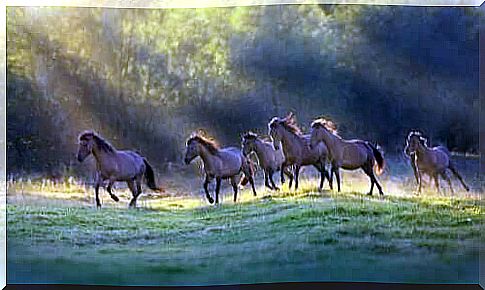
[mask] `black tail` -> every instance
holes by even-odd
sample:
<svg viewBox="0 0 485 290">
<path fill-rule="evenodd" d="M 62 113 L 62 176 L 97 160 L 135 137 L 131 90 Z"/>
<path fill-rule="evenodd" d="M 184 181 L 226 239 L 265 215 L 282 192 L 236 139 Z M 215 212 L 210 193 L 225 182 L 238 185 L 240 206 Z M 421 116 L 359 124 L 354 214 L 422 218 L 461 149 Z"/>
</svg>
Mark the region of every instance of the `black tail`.
<svg viewBox="0 0 485 290">
<path fill-rule="evenodd" d="M 155 179 L 155 175 L 152 167 L 145 158 L 143 158 L 146 168 L 144 175 L 145 177 L 147 186 L 152 190 L 157 192 L 164 191 L 156 185 Z"/>
<path fill-rule="evenodd" d="M 369 142 L 366 142 L 366 144 L 370 147 L 372 151 L 377 164 L 376 165 L 376 173 L 377 175 L 381 175 L 383 172 L 385 164 L 384 159 L 382 153 L 378 150 L 376 146 L 375 146 Z"/>
<path fill-rule="evenodd" d="M 454 165 L 450 159 L 450 163 L 449 168 L 452 172 L 459 180 L 463 186 L 466 190 L 467 191 L 469 191 L 470 190 L 466 183 L 464 181 L 461 175 L 459 174 Z"/>
</svg>

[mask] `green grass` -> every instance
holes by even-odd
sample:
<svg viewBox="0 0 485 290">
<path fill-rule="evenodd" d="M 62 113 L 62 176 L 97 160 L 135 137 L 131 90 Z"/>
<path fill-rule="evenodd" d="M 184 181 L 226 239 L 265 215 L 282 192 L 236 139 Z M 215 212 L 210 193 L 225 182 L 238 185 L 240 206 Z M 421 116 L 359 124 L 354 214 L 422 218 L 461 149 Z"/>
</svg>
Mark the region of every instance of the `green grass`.
<svg viewBox="0 0 485 290">
<path fill-rule="evenodd" d="M 254 198 L 247 190 L 242 193 L 240 202 L 233 204 L 228 195 L 221 206 L 210 206 L 202 199 L 191 197 L 175 197 L 152 200 L 145 208 L 130 210 L 123 207 L 113 207 L 108 203 L 100 210 L 84 205 L 63 204 L 73 195 L 47 203 L 27 202 L 12 202 L 8 204 L 8 279 L 9 283 L 22 282 L 112 284 L 221 284 L 289 281 L 381 281 L 404 282 L 476 282 L 478 278 L 478 249 L 484 216 L 479 198 L 423 195 L 369 197 L 359 192 L 315 193 L 308 183 L 302 182 L 302 189 L 297 192 L 282 191 L 281 193 Z"/>
</svg>

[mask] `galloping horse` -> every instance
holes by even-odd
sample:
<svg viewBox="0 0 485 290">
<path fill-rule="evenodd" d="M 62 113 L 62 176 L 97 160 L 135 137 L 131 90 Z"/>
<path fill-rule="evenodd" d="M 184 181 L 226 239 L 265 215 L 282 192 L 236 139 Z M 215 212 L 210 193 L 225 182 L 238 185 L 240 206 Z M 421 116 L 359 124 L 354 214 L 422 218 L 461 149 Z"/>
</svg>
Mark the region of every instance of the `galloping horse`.
<svg viewBox="0 0 485 290">
<path fill-rule="evenodd" d="M 380 194 L 383 195 L 382 187 L 378 182 L 374 174 L 373 168 L 376 164 L 376 171 L 379 175 L 382 171 L 384 166 L 384 160 L 382 155 L 376 147 L 369 142 L 361 140 L 345 140 L 338 136 L 336 131 L 336 127 L 334 123 L 323 118 L 314 120 L 311 125 L 312 130 L 310 143 L 312 147 L 317 146 L 322 140 L 327 146 L 332 167 L 331 166 L 332 178 L 335 173 L 339 193 L 340 191 L 340 179 L 339 168 L 350 170 L 354 170 L 362 168 L 369 177 L 371 182 L 371 187 L 368 195 L 372 195 L 375 183 Z"/>
<path fill-rule="evenodd" d="M 251 184 L 254 196 L 256 196 L 256 192 L 253 177 L 253 171 L 249 159 L 242 154 L 241 150 L 235 147 L 230 147 L 220 148 L 216 142 L 205 137 L 199 134 L 194 134 L 186 141 L 186 152 L 184 162 L 188 164 L 199 155 L 204 163 L 204 168 L 206 175 L 204 185 L 204 189 L 208 200 L 211 205 L 214 201 L 210 195 L 208 189 L 209 184 L 215 177 L 216 181 L 216 190 L 215 188 L 216 197 L 215 202 L 219 204 L 219 192 L 222 179 L 229 179 L 233 188 L 234 194 L 234 203 L 237 199 L 237 180 L 239 173 L 243 172 L 245 176 Z"/>
<path fill-rule="evenodd" d="M 81 162 L 92 153 L 95 158 L 97 168 L 96 172 L 95 193 L 96 203 L 97 207 L 101 207 L 99 196 L 99 188 L 103 181 L 108 180 L 107 190 L 113 200 L 117 202 L 120 200 L 111 190 L 115 181 L 126 181 L 133 196 L 129 204 L 130 207 L 135 207 L 138 196 L 142 193 L 141 186 L 141 182 L 144 175 L 148 187 L 154 191 L 163 191 L 156 185 L 153 168 L 143 156 L 133 151 L 124 150 L 122 151 L 118 150 L 94 131 L 84 131 L 78 136 L 79 146 L 77 156 L 78 161 Z"/>
<path fill-rule="evenodd" d="M 452 183 L 447 171 L 448 168 L 459 180 L 465 189 L 469 192 L 469 188 L 465 183 L 463 179 L 456 169 L 451 159 L 450 153 L 446 147 L 440 146 L 430 148 L 427 144 L 427 140 L 420 131 L 412 131 L 408 134 L 406 147 L 408 151 L 415 154 L 414 161 L 418 177 L 418 192 L 421 193 L 422 183 L 422 173 L 427 173 L 433 178 L 438 192 L 440 192 L 439 183 L 439 174 L 448 182 L 451 192 L 453 193 Z"/>
<path fill-rule="evenodd" d="M 409 158 L 411 167 L 412 167 L 414 176 L 416 180 L 417 184 L 419 184 L 418 169 L 417 170 L 415 159 L 416 161 L 416 153 L 410 151 L 408 142 L 406 137 L 406 144 L 403 152 L 405 157 Z M 431 182 L 431 179 L 432 177 L 428 175 L 429 179 L 428 183 L 429 182 Z M 422 174 L 427 174 L 427 172 L 422 172 Z"/>
<path fill-rule="evenodd" d="M 318 145 L 316 142 L 313 148 L 310 147 L 310 136 L 302 134 L 294 118 L 294 114 L 291 113 L 284 118 L 275 117 L 268 123 L 269 131 L 275 149 L 278 150 L 281 142 L 285 158 L 281 168 L 285 168 L 288 166 L 294 165 L 295 190 L 298 190 L 299 172 L 302 166 L 312 165 L 319 171 L 321 176 L 319 190 L 322 190 L 325 177 L 328 179 L 330 188 L 332 189 L 332 182 L 326 168 L 327 157 L 328 153 L 327 146 L 321 141 Z M 282 169 L 281 172 L 281 178 L 283 179 L 284 170 Z M 289 186 L 291 189 L 291 179 Z"/>
<path fill-rule="evenodd" d="M 261 137 L 251 131 L 242 135 L 242 150 L 244 155 L 247 156 L 253 152 L 257 155 L 260 166 L 264 169 L 265 186 L 273 190 L 280 190 L 275 184 L 273 178 L 274 172 L 279 171 L 285 159 L 285 158 L 281 149 L 276 150 L 270 142 L 264 141 Z M 288 168 L 283 168 L 284 172 L 289 178 L 291 183 L 293 177 L 291 173 Z M 242 181 L 241 184 L 243 185 L 246 183 Z M 270 180 L 271 186 L 269 183 Z"/>
</svg>

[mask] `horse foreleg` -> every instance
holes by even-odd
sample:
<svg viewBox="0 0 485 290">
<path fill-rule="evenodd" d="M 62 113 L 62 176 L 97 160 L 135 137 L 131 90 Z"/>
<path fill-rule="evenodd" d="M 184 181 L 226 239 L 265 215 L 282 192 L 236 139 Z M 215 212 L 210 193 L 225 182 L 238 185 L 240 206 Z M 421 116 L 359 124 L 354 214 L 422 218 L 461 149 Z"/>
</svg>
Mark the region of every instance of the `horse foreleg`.
<svg viewBox="0 0 485 290">
<path fill-rule="evenodd" d="M 232 176 L 234 177 L 231 177 L 230 181 L 233 188 L 234 196 L 234 204 L 237 201 L 237 197 L 238 187 L 236 179 L 236 176 Z"/>
<path fill-rule="evenodd" d="M 335 166 L 332 166 L 331 171 L 332 169 L 333 174 L 334 174 L 336 179 L 338 192 L 342 191 L 341 190 L 341 186 L 340 184 L 341 182 L 340 177 L 339 168 Z"/>
<path fill-rule="evenodd" d="M 247 177 L 249 178 L 249 181 L 251 185 L 253 193 L 254 196 L 258 196 L 257 195 L 255 188 L 254 180 L 252 176 Z"/>
<path fill-rule="evenodd" d="M 112 187 L 114 183 L 114 181 L 112 180 L 110 180 L 107 187 L 107 190 L 110 195 L 110 196 L 114 201 L 119 202 L 119 198 L 114 194 L 112 192 Z"/>
<path fill-rule="evenodd" d="M 287 176 L 286 172 L 287 168 L 286 166 L 286 162 L 283 162 L 280 168 L 280 178 L 281 184 L 284 184 L 285 183 L 285 179 L 284 177 L 285 173 Z"/>
<path fill-rule="evenodd" d="M 214 201 L 212 197 L 211 197 L 209 193 L 208 186 L 211 180 L 210 179 L 208 175 L 206 175 L 206 178 L 204 182 L 203 186 L 206 196 L 206 197 L 208 200 L 210 204 L 214 203 Z"/>
<path fill-rule="evenodd" d="M 218 177 L 216 179 L 216 187 L 215 192 L 216 196 L 215 203 L 218 204 L 219 202 L 219 194 L 221 183 L 221 179 L 222 178 Z"/>
<path fill-rule="evenodd" d="M 323 165 L 322 168 L 324 176 L 327 178 L 329 185 L 330 190 L 333 190 L 333 182 L 331 174 L 329 174 L 327 169 L 325 165 Z M 323 183 L 322 181 L 322 186 L 321 186 L 323 189 Z"/>
<path fill-rule="evenodd" d="M 417 171 L 418 177 L 418 190 L 417 188 L 418 194 L 421 193 L 422 189 L 422 179 L 423 179 L 421 171 L 420 171 L 418 167 Z"/>
<path fill-rule="evenodd" d="M 97 174 L 95 184 L 95 195 L 96 205 L 98 209 L 99 207 L 100 209 L 101 205 L 99 198 L 99 188 L 102 182 L 102 179 L 99 174 Z"/>
<path fill-rule="evenodd" d="M 301 167 L 300 165 L 295 165 L 294 173 L 295 185 L 295 191 L 298 190 L 299 182 L 299 174 Z"/>
<path fill-rule="evenodd" d="M 264 170 L 264 172 L 265 186 L 267 187 L 271 190 L 273 190 L 273 188 L 269 183 L 269 175 L 268 170 Z"/>
<path fill-rule="evenodd" d="M 284 170 L 284 174 L 288 177 L 290 181 L 289 182 L 289 188 L 290 188 L 293 182 L 293 174 L 289 168 L 287 167 L 285 167 Z M 282 183 L 283 185 L 283 182 Z"/>
<path fill-rule="evenodd" d="M 274 170 L 273 169 L 269 169 L 268 175 L 269 173 L 269 179 L 271 183 L 274 190 L 278 191 L 279 189 L 275 184 L 274 180 L 273 179 Z"/>
</svg>

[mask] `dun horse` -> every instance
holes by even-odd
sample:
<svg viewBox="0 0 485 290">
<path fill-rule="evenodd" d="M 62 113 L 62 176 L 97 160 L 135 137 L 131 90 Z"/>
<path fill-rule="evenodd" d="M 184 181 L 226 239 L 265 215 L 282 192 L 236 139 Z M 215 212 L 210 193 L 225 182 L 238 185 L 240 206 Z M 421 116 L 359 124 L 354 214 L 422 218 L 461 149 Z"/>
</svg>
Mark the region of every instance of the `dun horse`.
<svg viewBox="0 0 485 290">
<path fill-rule="evenodd" d="M 447 171 L 449 169 L 458 179 L 466 190 L 469 191 L 469 187 L 465 183 L 463 179 L 456 169 L 450 157 L 450 154 L 446 147 L 440 146 L 430 148 L 427 144 L 427 139 L 418 131 L 412 131 L 408 134 L 406 147 L 409 152 L 415 154 L 414 162 L 418 178 L 418 191 L 420 194 L 422 187 L 422 173 L 427 173 L 433 178 L 438 192 L 440 192 L 439 183 L 439 176 L 441 176 L 448 182 L 451 192 L 453 193 L 452 183 Z"/>
<path fill-rule="evenodd" d="M 256 134 L 252 132 L 247 132 L 242 137 L 242 150 L 244 155 L 247 156 L 253 152 L 257 155 L 259 162 L 260 166 L 262 167 L 264 172 L 265 186 L 273 190 L 280 190 L 275 184 L 273 178 L 273 174 L 280 170 L 285 158 L 281 149 L 276 150 L 270 142 L 264 141 L 261 137 Z M 285 170 L 284 174 L 286 174 L 291 181 L 293 177 L 291 172 L 286 168 L 282 169 Z M 245 186 L 245 180 L 240 183 Z"/>
<path fill-rule="evenodd" d="M 108 180 L 107 190 L 113 200 L 117 202 L 120 200 L 112 191 L 112 187 L 115 181 L 122 181 L 126 182 L 133 196 L 129 204 L 130 207 L 136 207 L 136 203 L 138 196 L 142 193 L 141 182 L 144 176 L 149 188 L 155 191 L 162 191 L 156 186 L 154 172 L 152 167 L 144 157 L 137 153 L 132 151 L 121 151 L 117 149 L 93 131 L 86 131 L 81 133 L 78 139 L 79 143 L 77 158 L 79 162 L 85 161 L 83 160 L 92 153 L 96 161 L 97 170 L 96 170 L 95 193 L 96 203 L 97 207 L 101 207 L 99 196 L 99 188 L 103 181 Z"/>
<path fill-rule="evenodd" d="M 214 201 L 209 192 L 208 185 L 215 177 L 216 181 L 216 187 L 215 192 L 216 196 L 215 203 L 219 203 L 219 192 L 222 179 L 229 179 L 233 188 L 234 194 L 234 202 L 236 202 L 238 186 L 237 185 L 239 173 L 243 172 L 245 176 L 251 184 L 254 196 L 256 196 L 256 192 L 253 177 L 253 171 L 251 167 L 250 160 L 243 155 L 240 149 L 233 147 L 220 148 L 215 141 L 209 139 L 198 134 L 195 134 L 188 139 L 186 143 L 186 152 L 184 162 L 188 164 L 199 155 L 204 163 L 204 169 L 206 174 L 205 181 L 203 185 L 209 203 L 213 203 Z"/>
<path fill-rule="evenodd" d="M 294 164 L 295 191 L 298 189 L 299 176 L 299 172 L 302 166 L 312 165 L 319 171 L 321 176 L 319 190 L 322 190 L 325 177 L 328 179 L 330 188 L 332 189 L 332 182 L 326 168 L 327 157 L 328 153 L 327 146 L 322 142 L 321 142 L 310 149 L 310 136 L 302 134 L 300 129 L 296 124 L 293 112 L 284 118 L 274 117 L 268 124 L 270 137 L 273 141 L 274 148 L 278 150 L 281 142 L 285 158 L 285 160 L 282 165 L 282 169 Z M 281 177 L 282 179 L 284 170 L 281 170 Z M 291 189 L 291 179 L 289 186 Z"/>
<path fill-rule="evenodd" d="M 336 131 L 336 127 L 333 122 L 323 119 L 317 119 L 312 122 L 311 144 L 312 148 L 322 141 L 326 144 L 329 152 L 329 156 L 331 163 L 331 175 L 335 174 L 337 182 L 338 190 L 340 193 L 340 176 L 339 169 L 354 170 L 362 168 L 369 177 L 371 182 L 371 187 L 368 195 L 372 195 L 375 183 L 380 194 L 383 195 L 382 187 L 377 180 L 374 174 L 373 168 L 376 164 L 378 175 L 382 172 L 384 165 L 384 160 L 382 155 L 377 148 L 367 141 L 359 140 L 345 140 L 338 136 Z"/>
<path fill-rule="evenodd" d="M 416 157 L 416 153 L 410 151 L 408 142 L 406 137 L 406 144 L 404 150 L 404 155 L 410 160 L 410 164 L 413 170 L 413 173 L 417 183 L 419 184 L 419 179 L 415 161 Z M 429 182 L 431 182 L 431 176 L 428 175 L 429 179 L 428 183 Z M 428 174 L 425 172 L 421 172 L 421 174 Z"/>
</svg>

